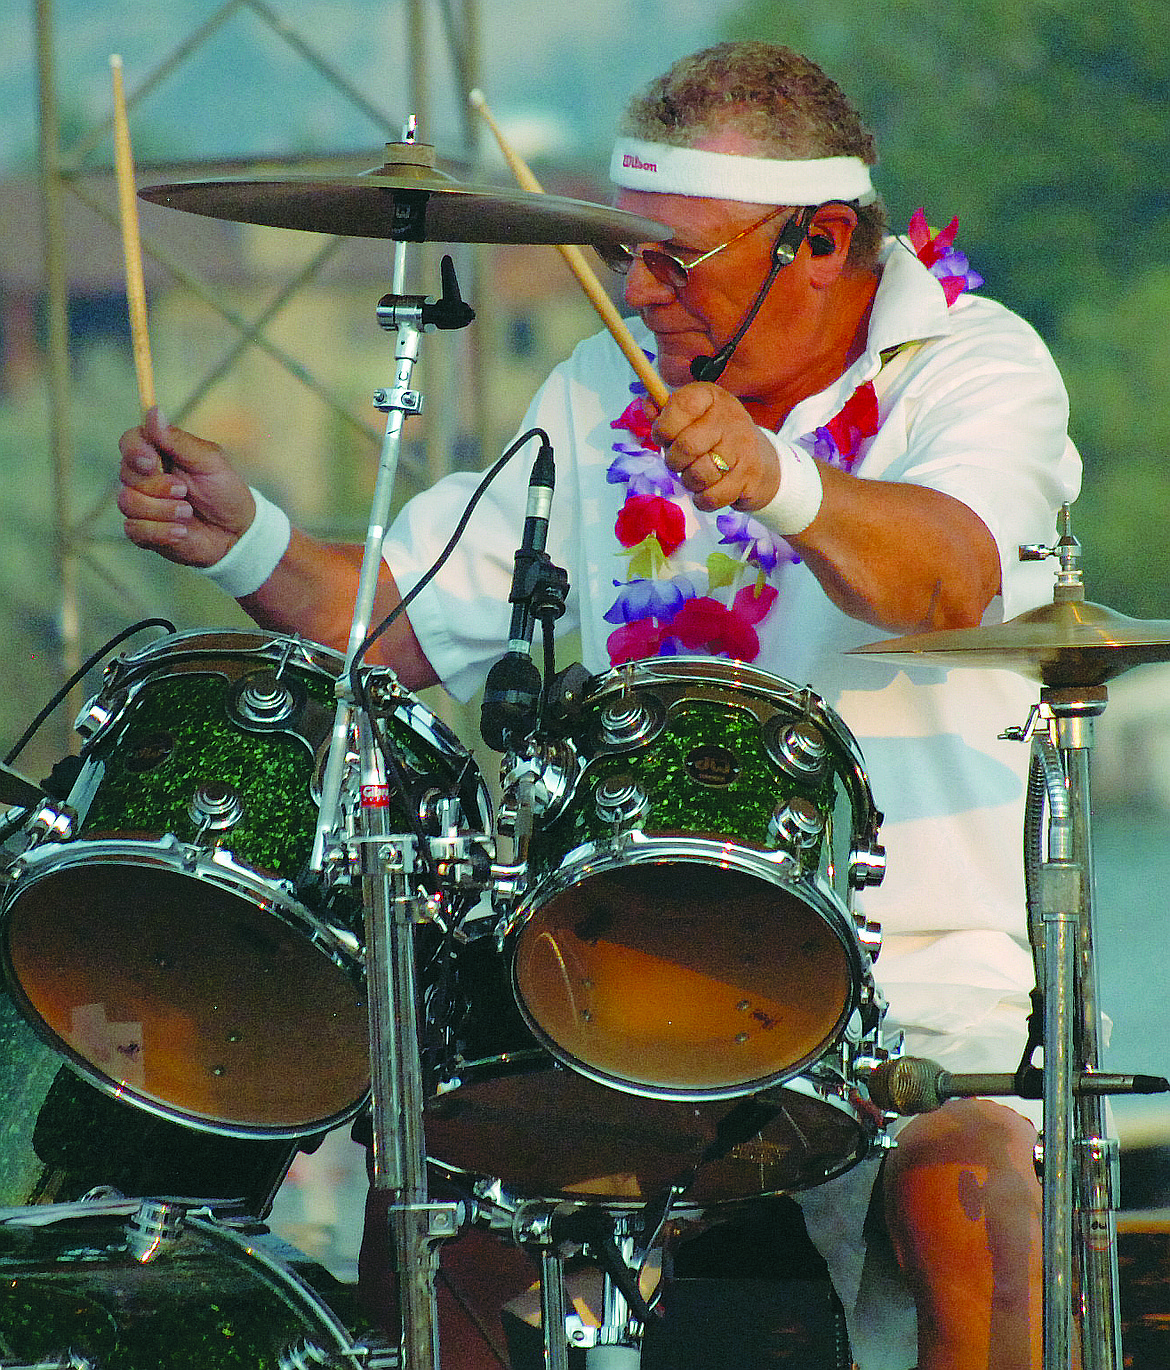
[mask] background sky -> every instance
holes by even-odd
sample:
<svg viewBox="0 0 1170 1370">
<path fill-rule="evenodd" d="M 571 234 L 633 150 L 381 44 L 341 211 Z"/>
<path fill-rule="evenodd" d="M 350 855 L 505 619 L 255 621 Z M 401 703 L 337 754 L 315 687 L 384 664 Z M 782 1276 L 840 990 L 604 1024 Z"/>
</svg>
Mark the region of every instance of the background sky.
<svg viewBox="0 0 1170 1370">
<path fill-rule="evenodd" d="M 479 79 L 493 109 L 544 131 L 546 148 L 569 157 L 605 148 L 624 97 L 679 56 L 712 40 L 723 16 L 739 6 L 731 0 L 600 0 L 574 6 L 527 0 L 480 0 Z M 327 88 L 253 10 L 244 6 L 136 111 L 131 124 L 137 161 L 149 153 L 190 158 L 378 148 L 385 139 L 374 123 Z M 166 56 L 222 10 L 215 0 L 172 0 L 164 6 L 143 5 L 140 0 L 55 0 L 51 26 L 63 112 L 95 123 L 108 116 L 111 101 L 108 56 L 115 51 L 123 57 L 127 91 L 135 91 Z M 349 79 L 397 127 L 409 112 L 407 5 L 401 0 L 276 0 L 275 8 L 302 38 Z M 6 43 L 0 50 L 0 174 L 32 163 L 36 148 L 37 81 L 33 0 L 6 29 Z M 427 138 L 443 151 L 463 146 L 438 4 L 427 6 L 432 125 Z"/>
</svg>

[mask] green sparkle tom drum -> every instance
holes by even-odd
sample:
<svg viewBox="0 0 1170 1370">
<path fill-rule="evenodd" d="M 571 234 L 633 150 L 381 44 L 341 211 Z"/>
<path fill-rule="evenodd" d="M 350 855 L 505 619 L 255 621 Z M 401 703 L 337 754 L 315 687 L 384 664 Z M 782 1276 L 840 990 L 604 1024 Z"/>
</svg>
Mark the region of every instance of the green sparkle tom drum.
<svg viewBox="0 0 1170 1370">
<path fill-rule="evenodd" d="M 308 869 L 318 821 L 319 776 L 332 734 L 335 680 L 344 665 L 339 654 L 300 640 L 244 631 L 178 634 L 114 663 L 79 729 L 89 735 L 68 807 L 76 814 L 69 840 L 36 840 L 19 859 L 3 918 L 2 953 L 14 1000 L 37 1030 L 93 1082 L 117 1097 L 194 1127 L 249 1137 L 298 1137 L 318 1133 L 356 1113 L 368 1093 L 369 1073 L 360 898 L 343 880 L 327 892 Z M 430 794 L 473 789 L 467 753 L 435 717 L 404 691 L 383 718 L 411 794 L 392 798 L 392 807 L 425 809 Z"/>
<path fill-rule="evenodd" d="M 595 680 L 565 731 L 537 756 L 517 763 L 506 803 L 531 819 L 525 880 L 503 930 L 518 1002 L 534 1033 L 557 1057 L 594 1080 L 636 1093 L 688 1100 L 736 1097 L 796 1076 L 833 1047 L 856 1009 L 874 1006 L 871 962 L 878 936 L 852 909 L 854 888 L 880 879 L 884 861 L 877 840 L 879 824 L 859 750 L 844 723 L 817 695 L 745 664 L 701 658 L 658 658 L 629 664 Z"/>
</svg>

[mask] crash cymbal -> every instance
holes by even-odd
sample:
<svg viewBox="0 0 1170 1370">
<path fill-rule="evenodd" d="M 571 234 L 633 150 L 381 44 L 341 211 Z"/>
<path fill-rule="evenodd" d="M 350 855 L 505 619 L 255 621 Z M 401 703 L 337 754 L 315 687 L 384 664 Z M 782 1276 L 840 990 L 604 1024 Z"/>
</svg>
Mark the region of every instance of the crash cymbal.
<svg viewBox="0 0 1170 1370">
<path fill-rule="evenodd" d="M 1138 620 L 1083 599 L 1058 600 L 1027 612 L 1003 624 L 917 634 L 863 645 L 850 653 L 902 665 L 1009 669 L 1049 687 L 1101 685 L 1132 667 L 1148 663 L 1170 661 L 1170 621 Z"/>
<path fill-rule="evenodd" d="M 617 209 L 559 196 L 466 185 L 436 168 L 433 146 L 417 143 L 389 143 L 384 166 L 354 176 L 260 176 L 174 183 L 144 188 L 137 193 L 147 201 L 220 219 L 340 235 L 413 241 L 584 245 L 604 243 L 660 241 L 671 237 L 672 229 Z"/>
</svg>

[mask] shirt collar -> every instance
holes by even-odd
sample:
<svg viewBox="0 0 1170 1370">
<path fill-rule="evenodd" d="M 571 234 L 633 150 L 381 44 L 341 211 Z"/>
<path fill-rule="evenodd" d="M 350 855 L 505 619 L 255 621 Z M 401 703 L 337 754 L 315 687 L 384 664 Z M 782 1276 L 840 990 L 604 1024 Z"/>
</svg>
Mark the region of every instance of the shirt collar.
<svg viewBox="0 0 1170 1370">
<path fill-rule="evenodd" d="M 919 260 L 909 245 L 901 239 L 891 237 L 886 240 L 881 256 L 882 274 L 872 307 L 865 358 L 875 369 L 880 366 L 882 353 L 906 343 L 948 334 L 954 326 L 941 284 Z"/>
</svg>

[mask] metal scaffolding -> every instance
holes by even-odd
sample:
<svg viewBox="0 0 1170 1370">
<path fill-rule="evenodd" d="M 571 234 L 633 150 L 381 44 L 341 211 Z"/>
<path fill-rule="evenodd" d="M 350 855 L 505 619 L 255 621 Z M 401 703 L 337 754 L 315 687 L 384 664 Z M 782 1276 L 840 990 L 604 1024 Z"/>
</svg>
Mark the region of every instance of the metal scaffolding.
<svg viewBox="0 0 1170 1370">
<path fill-rule="evenodd" d="M 97 508 L 79 508 L 75 492 L 76 424 L 70 374 L 70 318 L 71 272 L 66 243 L 66 209 L 71 196 L 107 222 L 112 239 L 118 237 L 118 216 L 92 187 L 97 152 L 110 142 L 114 116 L 92 125 L 66 144 L 60 102 L 53 0 L 34 0 L 38 75 L 40 176 L 44 218 L 49 436 L 60 642 L 59 679 L 63 684 L 82 663 L 86 611 L 80 571 L 94 551 L 96 519 L 110 508 L 110 493 Z M 235 361 L 250 348 L 259 348 L 310 390 L 341 424 L 354 426 L 376 443 L 377 432 L 330 383 L 272 338 L 271 324 L 291 300 L 317 278 L 336 252 L 340 240 L 327 238 L 257 317 L 247 318 L 161 242 L 143 237 L 143 253 L 192 293 L 238 336 L 237 344 L 206 373 L 192 378 L 188 395 L 171 417 L 178 421 L 221 381 Z M 148 74 L 127 85 L 128 112 L 200 51 L 236 14 L 247 13 L 289 48 L 342 99 L 362 111 L 392 142 L 401 136 L 401 123 L 394 123 L 295 26 L 297 0 L 285 0 L 280 8 L 263 0 L 227 0 L 206 21 L 181 38 Z M 408 64 L 410 109 L 428 129 L 434 97 L 435 46 L 439 41 L 462 94 L 478 83 L 478 0 L 403 0 L 402 17 Z M 459 404 L 435 406 L 441 414 L 471 410 L 470 426 L 475 432 L 483 408 L 480 351 L 469 337 L 460 365 L 439 378 L 460 395 Z M 425 468 L 414 473 L 418 483 L 428 483 L 451 467 L 457 435 L 449 419 L 437 417 L 428 434 Z M 466 109 L 462 126 L 465 161 L 476 164 L 479 141 L 476 121 Z M 73 745 L 68 726 L 80 702 L 78 686 L 61 716 L 65 751 Z M 183 170 L 194 179 L 207 175 L 210 164 L 188 163 Z M 427 13 L 437 11 L 442 38 L 435 38 Z M 466 264 L 474 275 L 476 257 L 472 250 Z"/>
</svg>

